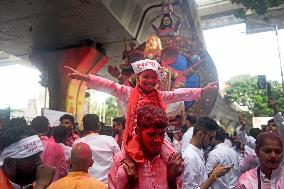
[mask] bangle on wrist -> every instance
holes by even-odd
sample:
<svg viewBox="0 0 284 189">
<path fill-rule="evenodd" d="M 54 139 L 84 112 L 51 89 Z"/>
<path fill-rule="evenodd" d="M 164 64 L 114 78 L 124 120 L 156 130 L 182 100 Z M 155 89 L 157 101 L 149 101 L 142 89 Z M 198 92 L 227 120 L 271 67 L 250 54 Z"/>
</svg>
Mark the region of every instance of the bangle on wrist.
<svg viewBox="0 0 284 189">
<path fill-rule="evenodd" d="M 211 174 L 214 176 L 215 180 L 219 179 L 218 178 L 215 173 L 213 170 Z"/>
</svg>

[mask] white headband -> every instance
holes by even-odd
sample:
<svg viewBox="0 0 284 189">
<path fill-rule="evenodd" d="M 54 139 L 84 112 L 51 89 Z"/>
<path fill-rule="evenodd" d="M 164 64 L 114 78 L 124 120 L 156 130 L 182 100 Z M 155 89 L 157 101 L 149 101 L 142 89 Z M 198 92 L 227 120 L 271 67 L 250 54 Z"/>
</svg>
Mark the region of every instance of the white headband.
<svg viewBox="0 0 284 189">
<path fill-rule="evenodd" d="M 14 158 L 18 159 L 21 158 L 25 158 L 33 155 L 44 150 L 43 145 L 40 139 L 37 135 L 33 135 L 33 136 L 28 137 L 21 140 L 17 142 L 10 145 L 3 150 L 0 157 L 0 166 L 2 166 L 5 159 L 8 158 Z"/>
<path fill-rule="evenodd" d="M 136 61 L 135 63 L 132 63 L 132 67 L 136 75 L 148 69 L 153 70 L 157 73 L 159 80 L 161 80 L 166 76 L 166 72 L 165 71 L 156 60 L 145 59 L 145 60 Z"/>
</svg>

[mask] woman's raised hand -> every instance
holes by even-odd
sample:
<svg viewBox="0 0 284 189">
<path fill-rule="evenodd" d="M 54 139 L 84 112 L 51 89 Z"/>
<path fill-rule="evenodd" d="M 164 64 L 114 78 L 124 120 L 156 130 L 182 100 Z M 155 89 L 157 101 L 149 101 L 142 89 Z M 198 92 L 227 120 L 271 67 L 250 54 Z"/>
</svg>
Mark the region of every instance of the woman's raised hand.
<svg viewBox="0 0 284 189">
<path fill-rule="evenodd" d="M 88 82 L 90 79 L 88 75 L 83 74 L 72 68 L 67 66 L 64 66 L 64 68 L 68 71 L 67 74 L 69 76 L 73 79 L 81 80 L 86 81 Z"/>
</svg>

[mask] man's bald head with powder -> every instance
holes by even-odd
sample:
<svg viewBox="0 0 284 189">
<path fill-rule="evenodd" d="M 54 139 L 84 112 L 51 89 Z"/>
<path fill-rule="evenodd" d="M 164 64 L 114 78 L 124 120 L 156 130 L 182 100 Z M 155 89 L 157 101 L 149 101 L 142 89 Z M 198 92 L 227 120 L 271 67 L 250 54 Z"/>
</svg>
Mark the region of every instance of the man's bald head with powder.
<svg viewBox="0 0 284 189">
<path fill-rule="evenodd" d="M 93 167 L 92 166 L 94 162 L 92 158 L 92 153 L 91 149 L 88 144 L 82 142 L 77 144 L 72 148 L 71 155 L 71 172 L 80 171 L 88 172 L 89 167 Z"/>
</svg>

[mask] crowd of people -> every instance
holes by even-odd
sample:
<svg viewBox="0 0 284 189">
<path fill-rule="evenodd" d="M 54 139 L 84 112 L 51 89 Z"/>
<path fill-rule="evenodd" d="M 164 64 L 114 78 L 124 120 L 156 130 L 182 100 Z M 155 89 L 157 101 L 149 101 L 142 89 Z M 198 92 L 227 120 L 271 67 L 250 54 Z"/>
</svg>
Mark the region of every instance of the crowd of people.
<svg viewBox="0 0 284 189">
<path fill-rule="evenodd" d="M 117 117 L 112 120 L 112 133 L 108 135 L 101 133 L 101 126 L 99 118 L 96 114 L 87 114 L 83 117 L 82 124 L 83 132 L 78 132 L 75 127 L 75 120 L 72 115 L 66 114 L 59 118 L 60 123 L 58 127 L 50 128 L 48 119 L 43 116 L 36 116 L 29 125 L 23 118 L 14 118 L 0 130 L 0 189 L 9 189 L 31 188 L 40 189 L 46 188 L 51 189 L 102 189 L 106 188 L 115 189 L 141 188 L 173 189 L 177 188 L 190 189 L 234 189 L 284 189 L 283 150 L 284 128 L 284 117 L 279 113 L 274 98 L 269 99 L 269 107 L 274 111 L 274 116 L 263 130 L 252 128 L 248 131 L 247 117 L 242 113 L 239 117 L 239 124 L 234 135 L 229 135 L 213 118 L 206 116 L 199 116 L 192 113 L 182 116 L 177 114 L 175 128 L 173 130 L 166 111 L 168 104 L 175 102 L 200 99 L 204 93 L 217 89 L 217 83 L 211 83 L 203 88 L 189 89 L 178 89 L 171 91 L 160 91 L 157 86 L 165 73 L 158 63 L 152 60 L 143 60 L 132 64 L 138 84 L 135 88 L 118 84 L 112 81 L 93 75 L 85 75 L 71 68 L 67 67 L 71 78 L 85 81 L 89 87 L 109 93 L 115 96 L 125 103 L 126 111 L 125 117 Z"/>
</svg>

